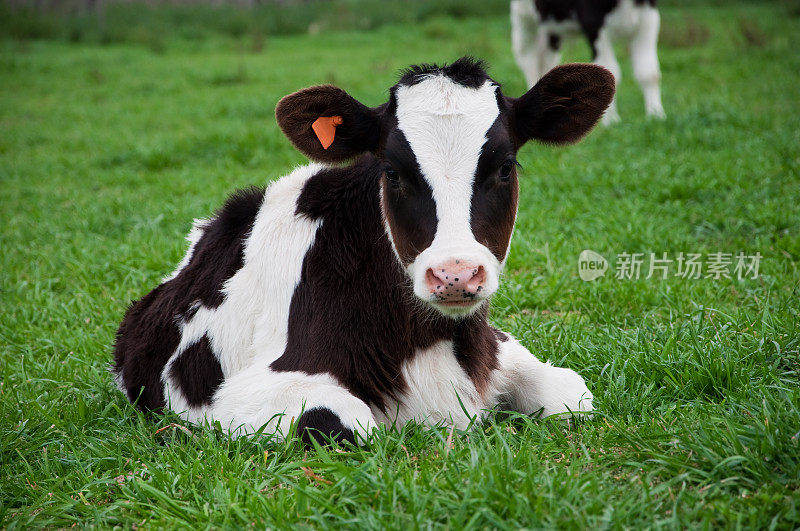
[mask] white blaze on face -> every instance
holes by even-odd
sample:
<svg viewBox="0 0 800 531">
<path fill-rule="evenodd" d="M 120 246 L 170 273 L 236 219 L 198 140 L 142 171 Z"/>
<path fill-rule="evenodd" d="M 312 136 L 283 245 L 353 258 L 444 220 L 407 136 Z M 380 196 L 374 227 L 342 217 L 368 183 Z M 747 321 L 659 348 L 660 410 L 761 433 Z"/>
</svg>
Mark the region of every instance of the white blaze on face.
<svg viewBox="0 0 800 531">
<path fill-rule="evenodd" d="M 456 260 L 484 266 L 486 279 L 482 293 L 489 297 L 498 287 L 501 264 L 487 248 L 476 241 L 471 226 L 470 212 L 474 179 L 482 147 L 486 141 L 487 132 L 499 115 L 495 84 L 487 80 L 480 88 L 468 88 L 443 75 L 432 75 L 411 86 L 400 85 L 396 92 L 398 128 L 402 131 L 416 158 L 423 176 L 431 187 L 438 223 L 433 242 L 406 269 L 413 280 L 415 294 L 425 300 L 433 300 L 425 281 L 426 270 Z"/>
</svg>

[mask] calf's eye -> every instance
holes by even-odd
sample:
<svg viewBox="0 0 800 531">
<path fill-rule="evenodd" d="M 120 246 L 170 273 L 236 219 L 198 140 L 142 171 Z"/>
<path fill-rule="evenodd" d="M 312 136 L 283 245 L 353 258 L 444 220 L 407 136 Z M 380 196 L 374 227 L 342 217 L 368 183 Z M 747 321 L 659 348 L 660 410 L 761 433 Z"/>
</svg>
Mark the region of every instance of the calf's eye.
<svg viewBox="0 0 800 531">
<path fill-rule="evenodd" d="M 499 172 L 500 181 L 505 182 L 509 181 L 515 162 L 511 160 L 506 160 L 501 166 Z"/>
</svg>

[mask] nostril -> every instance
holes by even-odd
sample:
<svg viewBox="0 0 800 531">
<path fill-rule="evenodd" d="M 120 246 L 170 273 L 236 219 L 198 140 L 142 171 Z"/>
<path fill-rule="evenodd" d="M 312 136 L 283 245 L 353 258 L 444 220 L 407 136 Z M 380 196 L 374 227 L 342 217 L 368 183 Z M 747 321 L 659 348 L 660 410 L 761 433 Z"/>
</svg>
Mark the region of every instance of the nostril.
<svg viewBox="0 0 800 531">
<path fill-rule="evenodd" d="M 426 284 L 428 288 L 431 293 L 435 293 L 443 288 L 443 282 L 436 274 L 432 269 L 428 269 L 426 273 Z"/>
<path fill-rule="evenodd" d="M 483 286 L 486 280 L 486 272 L 483 266 L 479 266 L 473 270 L 473 274 L 472 278 L 468 281 L 467 286 L 467 291 L 473 293 L 477 293 L 483 289 Z"/>
</svg>

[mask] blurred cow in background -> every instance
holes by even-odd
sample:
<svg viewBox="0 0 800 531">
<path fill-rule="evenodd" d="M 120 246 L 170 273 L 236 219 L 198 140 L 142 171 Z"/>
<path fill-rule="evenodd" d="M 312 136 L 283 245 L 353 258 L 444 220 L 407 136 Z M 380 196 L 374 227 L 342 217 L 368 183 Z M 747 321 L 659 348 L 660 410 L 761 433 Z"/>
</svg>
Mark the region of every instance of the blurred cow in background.
<svg viewBox="0 0 800 531">
<path fill-rule="evenodd" d="M 560 62 L 560 46 L 563 37 L 582 33 L 588 40 L 592 49 L 594 62 L 605 67 L 612 72 L 618 84 L 621 76 L 621 71 L 613 50 L 613 40 L 620 38 L 628 40 L 634 75 L 643 92 L 646 112 L 650 116 L 661 118 L 665 116 L 661 101 L 660 84 L 660 72 L 657 51 L 657 43 L 660 24 L 660 16 L 655 4 L 657 0 L 511 0 L 512 46 L 517 62 L 525 75 L 528 87 L 533 87 L 540 78 Z M 607 124 L 619 121 L 616 102 L 612 103 L 602 120 Z"/>
</svg>

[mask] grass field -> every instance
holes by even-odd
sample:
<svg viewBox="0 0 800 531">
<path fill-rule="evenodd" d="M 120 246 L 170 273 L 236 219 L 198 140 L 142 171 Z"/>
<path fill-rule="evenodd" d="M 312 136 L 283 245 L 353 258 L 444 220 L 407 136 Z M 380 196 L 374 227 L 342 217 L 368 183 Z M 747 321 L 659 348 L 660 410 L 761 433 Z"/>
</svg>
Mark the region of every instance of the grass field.
<svg viewBox="0 0 800 531">
<path fill-rule="evenodd" d="M 592 418 L 570 422 L 514 418 L 489 422 L 463 435 L 412 427 L 379 433 L 367 449 L 306 451 L 300 444 L 227 438 L 220 430 L 184 426 L 176 416 L 150 417 L 137 413 L 117 390 L 106 372 L 115 330 L 129 301 L 145 294 L 178 262 L 192 218 L 207 216 L 236 187 L 273 180 L 303 161 L 279 132 L 272 113 L 279 97 L 320 81 L 337 83 L 370 106 L 383 102 L 399 68 L 418 61 L 450 61 L 467 52 L 486 58 L 507 94 L 521 94 L 524 82 L 511 56 L 506 12 L 483 18 L 434 18 L 415 25 L 386 25 L 369 32 L 323 32 L 317 35 L 165 37 L 159 46 L 5 39 L 0 46 L 0 528 L 89 526 L 204 527 L 573 528 L 795 528 L 800 526 L 800 318 L 800 11 L 790 2 L 679 6 L 664 2 L 661 51 L 666 121 L 648 122 L 627 61 L 618 95 L 623 124 L 594 131 L 581 145 L 560 149 L 529 145 L 519 155 L 524 168 L 519 217 L 503 287 L 493 303 L 493 323 L 519 337 L 538 356 L 578 370 L 588 381 L 599 413 Z M 679 253 L 761 253 L 758 279 L 692 279 L 675 276 L 635 280 L 614 278 L 615 257 L 623 253 L 666 253 L 674 260 Z M 607 276 L 590 283 L 578 278 L 577 257 L 590 248 L 613 262 Z M 567 45 L 569 59 L 587 59 L 585 43 Z"/>
</svg>

